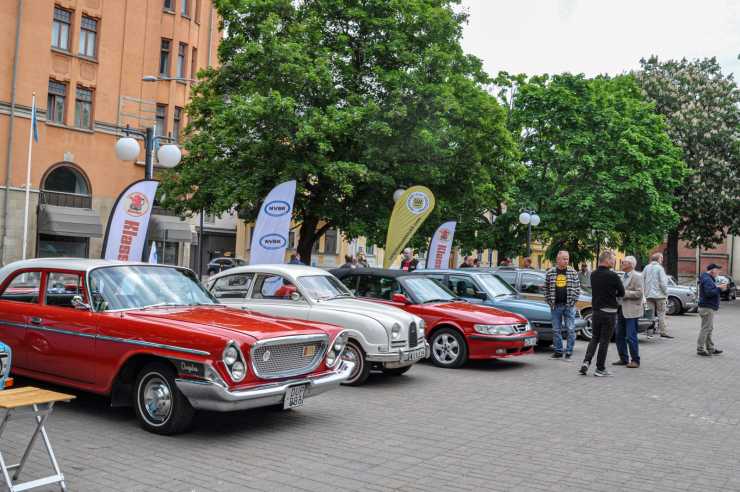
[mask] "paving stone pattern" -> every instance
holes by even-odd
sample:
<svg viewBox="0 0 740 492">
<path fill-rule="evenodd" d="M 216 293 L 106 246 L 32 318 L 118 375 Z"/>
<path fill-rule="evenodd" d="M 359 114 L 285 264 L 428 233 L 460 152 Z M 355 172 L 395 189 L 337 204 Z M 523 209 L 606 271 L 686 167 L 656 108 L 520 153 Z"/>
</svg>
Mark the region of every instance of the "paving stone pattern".
<svg viewBox="0 0 740 492">
<path fill-rule="evenodd" d="M 614 378 L 581 377 L 576 373 L 586 345 L 578 341 L 574 362 L 549 360 L 550 350 L 516 360 L 471 364 L 459 370 L 443 370 L 423 363 L 401 377 L 372 376 L 366 387 L 341 389 L 306 401 L 305 407 L 294 411 L 260 410 L 233 414 L 201 413 L 192 432 L 174 437 L 153 436 L 139 428 L 131 410 L 108 408 L 106 399 L 84 394 L 71 404 L 62 404 L 50 421 L 49 431 L 71 491 L 114 491 L 385 490 L 658 491 L 740 491 L 740 304 L 724 304 L 716 320 L 715 339 L 726 355 L 703 359 L 694 354 L 700 318 L 696 314 L 669 317 L 669 325 L 677 340 L 641 339 L 642 368 L 614 368 Z M 11 460 L 16 460 L 32 423 L 12 422 L 2 443 Z M 25 478 L 46 472 L 45 454 L 39 449 L 32 456 Z M 616 349 L 612 344 L 608 361 L 616 360 Z"/>
</svg>

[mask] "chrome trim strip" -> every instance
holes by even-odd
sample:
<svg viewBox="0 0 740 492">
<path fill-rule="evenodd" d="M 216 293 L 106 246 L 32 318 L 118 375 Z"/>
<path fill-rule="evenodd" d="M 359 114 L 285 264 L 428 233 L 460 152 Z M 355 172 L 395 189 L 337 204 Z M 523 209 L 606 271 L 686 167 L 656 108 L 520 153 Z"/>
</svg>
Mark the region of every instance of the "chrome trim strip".
<svg viewBox="0 0 740 492">
<path fill-rule="evenodd" d="M 277 379 L 305 374 L 314 371 L 324 359 L 329 348 L 329 336 L 326 334 L 313 334 L 309 335 L 295 335 L 258 341 L 250 348 L 250 365 L 254 374 L 261 379 Z M 312 366 L 299 370 L 285 371 L 268 376 L 260 374 L 255 364 L 255 352 L 259 347 L 268 346 L 283 345 L 297 343 L 306 343 L 308 342 L 324 342 L 324 347 L 322 353 L 317 356 L 315 362 Z"/>
</svg>

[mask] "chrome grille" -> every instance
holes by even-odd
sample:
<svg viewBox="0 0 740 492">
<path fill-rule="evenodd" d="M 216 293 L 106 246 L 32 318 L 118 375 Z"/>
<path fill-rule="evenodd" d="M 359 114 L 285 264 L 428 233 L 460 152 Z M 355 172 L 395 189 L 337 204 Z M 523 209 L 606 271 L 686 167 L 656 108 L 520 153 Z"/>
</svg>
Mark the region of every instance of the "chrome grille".
<svg viewBox="0 0 740 492">
<path fill-rule="evenodd" d="M 415 322 L 412 322 L 409 327 L 409 333 L 408 337 L 409 343 L 409 347 L 415 347 L 418 343 L 417 326 Z"/>
<path fill-rule="evenodd" d="M 308 373 L 316 368 L 326 353 L 328 342 L 328 337 L 321 335 L 307 335 L 309 336 L 286 337 L 259 343 L 252 348 L 251 355 L 252 368 L 258 377 L 267 379 L 287 377 Z"/>
<path fill-rule="evenodd" d="M 515 333 L 522 333 L 527 331 L 527 324 L 517 324 L 515 325 L 514 326 L 513 324 Z"/>
</svg>

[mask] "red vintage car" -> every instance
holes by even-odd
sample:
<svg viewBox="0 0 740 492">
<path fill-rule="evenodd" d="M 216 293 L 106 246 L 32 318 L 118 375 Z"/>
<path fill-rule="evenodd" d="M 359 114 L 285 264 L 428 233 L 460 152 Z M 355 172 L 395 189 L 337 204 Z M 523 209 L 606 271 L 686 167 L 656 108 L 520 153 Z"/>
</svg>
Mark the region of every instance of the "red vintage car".
<svg viewBox="0 0 740 492">
<path fill-rule="evenodd" d="M 431 350 L 430 356 L 432 363 L 439 367 L 458 368 L 469 359 L 494 359 L 532 354 L 537 343 L 537 335 L 523 316 L 491 307 L 461 301 L 447 289 L 429 277 L 396 270 L 376 269 L 355 269 L 343 268 L 331 270 L 352 292 L 359 296 L 377 300 L 403 309 L 424 319 L 426 334 Z"/>
<path fill-rule="evenodd" d="M 333 325 L 276 318 L 222 306 L 204 289 L 190 270 L 170 266 L 80 259 L 40 259 L 14 262 L 0 270 L 0 339 L 13 349 L 12 373 L 109 396 L 114 406 L 132 405 L 143 428 L 159 434 L 175 434 L 188 428 L 196 409 L 227 411 L 274 405 L 290 408 L 303 404 L 303 399 L 339 386 L 352 373 L 352 364 L 341 357 L 347 340 L 346 332 Z"/>
</svg>

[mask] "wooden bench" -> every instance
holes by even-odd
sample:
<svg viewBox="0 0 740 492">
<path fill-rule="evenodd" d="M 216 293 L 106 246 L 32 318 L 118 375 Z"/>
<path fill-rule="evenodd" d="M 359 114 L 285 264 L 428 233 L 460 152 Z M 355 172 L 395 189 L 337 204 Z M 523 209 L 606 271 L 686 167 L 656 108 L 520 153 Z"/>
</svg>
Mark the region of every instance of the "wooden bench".
<svg viewBox="0 0 740 492">
<path fill-rule="evenodd" d="M 68 402 L 76 396 L 32 387 L 23 387 L 0 391 L 0 409 L 6 410 L 0 425 L 0 440 L 10 417 L 34 417 L 37 423 L 34 431 L 30 438 L 20 462 L 14 465 L 7 465 L 0 450 L 0 466 L 7 485 L 10 492 L 18 492 L 55 483 L 58 483 L 62 491 L 66 491 L 66 485 L 45 429 L 45 424 L 56 402 Z M 13 482 L 17 480 L 26 462 L 32 448 L 40 433 L 55 474 L 50 476 L 26 482 L 14 484 Z M 15 471 L 11 480 L 10 471 Z"/>
</svg>

